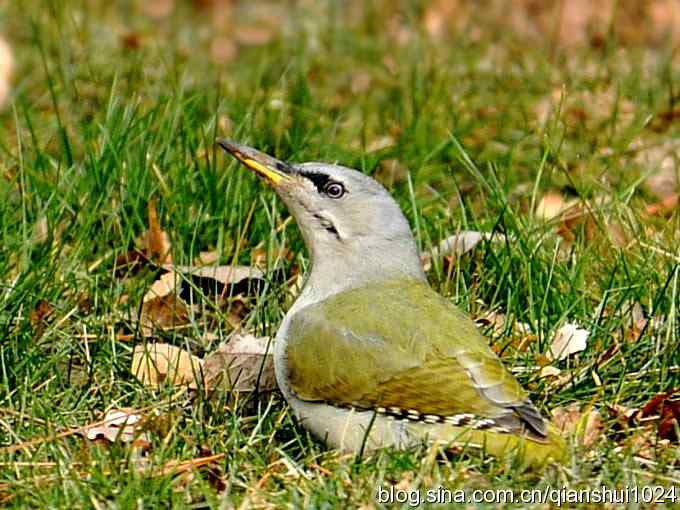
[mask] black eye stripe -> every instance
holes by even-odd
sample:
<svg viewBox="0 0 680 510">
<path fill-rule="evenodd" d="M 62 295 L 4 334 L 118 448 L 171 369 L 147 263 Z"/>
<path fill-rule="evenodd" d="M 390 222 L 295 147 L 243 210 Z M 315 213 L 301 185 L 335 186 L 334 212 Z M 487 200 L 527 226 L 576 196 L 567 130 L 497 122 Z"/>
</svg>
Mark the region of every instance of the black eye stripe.
<svg viewBox="0 0 680 510">
<path fill-rule="evenodd" d="M 306 173 L 301 173 L 301 175 L 311 181 L 315 186 L 319 192 L 323 192 L 325 187 L 330 180 L 329 176 L 325 174 L 321 173 L 311 172 L 304 172 Z"/>
<path fill-rule="evenodd" d="M 275 167 L 280 171 L 287 173 L 291 173 L 291 169 L 290 165 L 281 161 L 277 161 Z"/>
</svg>

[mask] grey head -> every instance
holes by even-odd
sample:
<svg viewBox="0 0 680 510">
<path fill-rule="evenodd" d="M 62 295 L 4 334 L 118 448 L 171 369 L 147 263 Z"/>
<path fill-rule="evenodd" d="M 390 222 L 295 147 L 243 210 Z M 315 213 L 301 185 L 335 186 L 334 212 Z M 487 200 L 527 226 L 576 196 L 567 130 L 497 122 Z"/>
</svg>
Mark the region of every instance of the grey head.
<svg viewBox="0 0 680 510">
<path fill-rule="evenodd" d="M 339 165 L 316 162 L 298 164 L 283 162 L 249 147 L 222 140 L 219 144 L 247 167 L 268 181 L 294 217 L 299 227 L 311 257 L 312 267 L 307 285 L 322 294 L 330 294 L 376 280 L 399 278 L 424 279 L 417 248 L 408 223 L 398 204 L 386 189 L 374 179 L 356 170 Z"/>
</svg>

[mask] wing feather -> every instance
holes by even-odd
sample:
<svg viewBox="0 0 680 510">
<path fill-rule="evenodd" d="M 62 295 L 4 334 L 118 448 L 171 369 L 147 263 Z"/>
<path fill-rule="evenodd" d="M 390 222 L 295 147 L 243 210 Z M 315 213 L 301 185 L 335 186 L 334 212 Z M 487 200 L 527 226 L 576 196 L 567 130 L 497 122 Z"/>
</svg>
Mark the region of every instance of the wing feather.
<svg viewBox="0 0 680 510">
<path fill-rule="evenodd" d="M 304 400 L 328 402 L 340 406 L 355 406 L 368 409 L 399 408 L 423 415 L 450 417 L 469 414 L 492 421 L 511 431 L 520 431 L 545 438 L 546 430 L 544 421 L 517 381 L 504 367 L 470 319 L 424 283 L 411 281 L 395 281 L 378 286 L 348 291 L 301 310 L 292 317 L 287 333 L 287 358 L 291 387 L 298 397 Z"/>
</svg>

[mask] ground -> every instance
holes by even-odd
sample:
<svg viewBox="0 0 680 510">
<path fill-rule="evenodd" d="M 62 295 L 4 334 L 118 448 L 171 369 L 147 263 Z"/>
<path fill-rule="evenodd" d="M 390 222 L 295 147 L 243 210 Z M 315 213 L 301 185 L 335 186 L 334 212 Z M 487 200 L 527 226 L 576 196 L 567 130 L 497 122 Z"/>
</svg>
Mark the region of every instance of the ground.
<svg viewBox="0 0 680 510">
<path fill-rule="evenodd" d="M 484 490 L 638 488 L 680 489 L 678 434 L 680 367 L 677 178 L 678 146 L 678 50 L 672 34 L 652 23 L 654 11 L 607 13 L 568 23 L 574 12 L 515 6 L 507 14 L 495 1 L 478 10 L 465 2 L 352 2 L 244 3 L 200 1 L 102 2 L 24 0 L 0 4 L 0 33 L 12 49 L 14 65 L 0 62 L 0 102 L 9 83 L 0 125 L 0 500 L 9 507 L 121 508 L 138 507 L 385 507 L 380 491 L 424 496 L 427 490 Z M 493 459 L 472 451 L 445 453 L 434 447 L 351 456 L 331 451 L 304 433 L 277 392 L 202 392 L 171 384 L 141 385 L 130 368 L 135 345 L 165 342 L 203 356 L 225 340 L 234 329 L 271 337 L 291 301 L 297 275 L 305 271 L 308 259 L 299 232 L 270 190 L 215 147 L 218 136 L 227 136 L 287 160 L 339 162 L 378 177 L 398 199 L 424 253 L 458 231 L 480 231 L 506 236 L 502 242 L 482 242 L 468 253 L 432 256 L 428 277 L 434 288 L 479 320 L 491 343 L 545 415 L 565 429 L 571 460 L 539 473 L 518 471 L 512 459 Z M 209 295 L 167 327 L 149 328 L 135 319 L 164 259 L 191 266 L 202 254 L 223 264 L 260 265 L 265 281 L 243 299 L 218 300 Z M 88 437 L 87 431 L 111 409 L 129 409 L 146 424 L 133 440 Z M 588 332 L 585 348 L 555 361 L 548 354 L 557 330 L 570 323 Z M 488 493 L 486 507 L 525 507 Z M 600 18 L 617 20 L 598 31 Z"/>
</svg>

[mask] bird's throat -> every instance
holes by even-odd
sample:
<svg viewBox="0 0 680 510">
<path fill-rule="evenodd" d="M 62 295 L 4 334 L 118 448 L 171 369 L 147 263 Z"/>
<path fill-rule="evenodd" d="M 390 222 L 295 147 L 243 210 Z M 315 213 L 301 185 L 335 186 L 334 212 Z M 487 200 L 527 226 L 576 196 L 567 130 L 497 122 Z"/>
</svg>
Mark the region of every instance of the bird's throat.
<svg viewBox="0 0 680 510">
<path fill-rule="evenodd" d="M 388 280 L 403 279 L 426 280 L 415 243 L 411 242 L 395 242 L 393 246 L 383 244 L 379 247 L 372 247 L 364 244 L 359 247 L 340 242 L 331 250 L 325 246 L 316 245 L 310 250 L 311 264 L 300 298 L 310 302 L 317 302 L 331 296 L 345 291 Z"/>
</svg>

